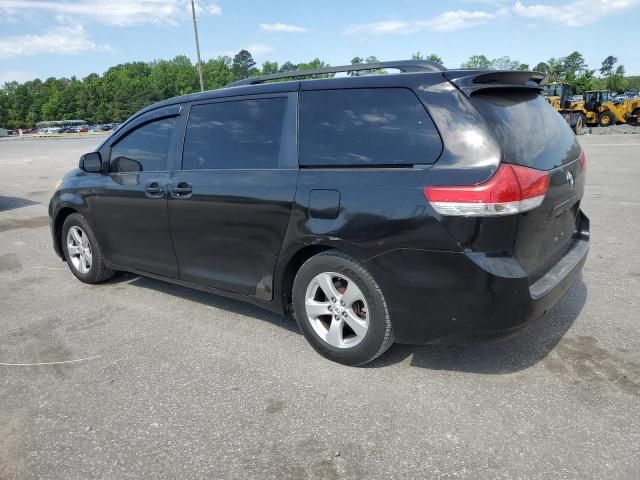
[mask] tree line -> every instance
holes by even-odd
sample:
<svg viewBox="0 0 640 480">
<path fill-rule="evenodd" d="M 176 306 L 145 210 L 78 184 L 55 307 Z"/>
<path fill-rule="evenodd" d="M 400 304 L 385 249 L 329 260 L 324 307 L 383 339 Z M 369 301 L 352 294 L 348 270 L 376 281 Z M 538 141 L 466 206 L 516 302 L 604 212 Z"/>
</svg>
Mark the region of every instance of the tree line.
<svg viewBox="0 0 640 480">
<path fill-rule="evenodd" d="M 109 68 L 102 76 L 93 73 L 83 78 L 49 78 L 44 81 L 37 79 L 21 83 L 13 81 L 5 83 L 0 89 L 0 126 L 7 128 L 28 128 L 43 120 L 82 119 L 94 124 L 121 122 L 141 108 L 154 102 L 179 95 L 197 92 L 200 88 L 195 66 L 187 56 L 178 56 L 171 60 L 158 60 L 150 62 L 131 62 Z M 617 92 L 628 90 L 640 91 L 640 76 L 627 77 L 623 66 L 612 55 L 606 58 L 599 69 L 589 69 L 580 53 L 575 51 L 565 57 L 551 58 L 534 66 L 532 70 L 546 73 L 551 81 L 561 81 L 575 85 L 578 93 L 594 89 L 607 89 Z M 219 88 L 233 81 L 251 76 L 298 70 L 323 68 L 331 66 L 317 58 L 305 63 L 286 62 L 280 65 L 276 62 L 266 60 L 259 68 L 249 51 L 243 50 L 233 57 L 223 56 L 203 62 L 202 67 L 205 89 Z M 529 65 L 504 57 L 490 59 L 483 55 L 473 55 L 460 66 L 466 68 L 484 68 L 514 70 L 530 70 Z M 419 51 L 411 56 L 416 60 L 424 59 L 443 63 L 443 59 L 436 54 L 423 56 Z M 375 56 L 352 58 L 351 64 L 378 62 Z M 370 73 L 370 71 L 350 72 L 351 76 Z"/>
</svg>

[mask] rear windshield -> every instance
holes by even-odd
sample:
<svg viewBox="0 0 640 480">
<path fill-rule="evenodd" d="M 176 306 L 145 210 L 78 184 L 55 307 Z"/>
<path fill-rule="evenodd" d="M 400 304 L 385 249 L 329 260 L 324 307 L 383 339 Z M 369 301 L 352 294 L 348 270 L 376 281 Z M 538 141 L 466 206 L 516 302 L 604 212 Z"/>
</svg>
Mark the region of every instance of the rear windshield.
<svg viewBox="0 0 640 480">
<path fill-rule="evenodd" d="M 371 89 L 355 89 L 306 91 L 301 93 L 300 122 L 300 166 L 390 166 L 434 163 L 442 149 L 440 137 L 426 110 L 412 91 L 401 88 L 375 88 Z"/>
<path fill-rule="evenodd" d="M 543 170 L 550 170 L 577 159 L 580 153 L 580 147 L 573 132 L 563 117 L 548 104 L 541 95 L 535 92 L 529 92 L 502 90 L 496 90 L 491 92 L 473 95 L 471 100 L 484 116 L 490 128 L 496 135 L 503 149 L 503 161 Z"/>
</svg>

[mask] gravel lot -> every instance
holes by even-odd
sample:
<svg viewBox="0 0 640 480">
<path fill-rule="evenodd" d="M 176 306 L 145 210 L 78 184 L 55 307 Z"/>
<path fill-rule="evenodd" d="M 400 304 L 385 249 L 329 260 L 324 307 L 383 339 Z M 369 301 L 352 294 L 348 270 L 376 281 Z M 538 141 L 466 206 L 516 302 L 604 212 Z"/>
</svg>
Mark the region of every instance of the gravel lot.
<svg viewBox="0 0 640 480">
<path fill-rule="evenodd" d="M 622 124 L 620 125 L 614 125 L 607 127 L 585 127 L 583 134 L 586 135 L 621 135 L 636 134 L 640 134 L 640 126 L 627 124 Z"/>
<path fill-rule="evenodd" d="M 122 273 L 106 285 L 90 286 L 78 282 L 51 250 L 46 207 L 55 181 L 97 143 L 96 139 L 0 140 L 0 431 L 0 478 L 86 479 L 91 478 L 415 478 L 640 479 L 640 229 L 640 138 L 634 135 L 584 136 L 580 138 L 589 156 L 588 190 L 583 205 L 592 222 L 592 246 L 582 279 L 542 321 L 516 337 L 491 345 L 415 347 L 396 345 L 368 368 L 351 368 L 333 364 L 314 353 L 291 322 L 246 304 Z"/>
</svg>

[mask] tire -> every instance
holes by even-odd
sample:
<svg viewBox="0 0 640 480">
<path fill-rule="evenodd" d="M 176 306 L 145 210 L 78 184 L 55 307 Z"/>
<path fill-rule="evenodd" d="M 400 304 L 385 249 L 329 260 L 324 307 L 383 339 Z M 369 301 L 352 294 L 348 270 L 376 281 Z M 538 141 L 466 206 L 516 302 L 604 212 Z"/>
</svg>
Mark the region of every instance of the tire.
<svg viewBox="0 0 640 480">
<path fill-rule="evenodd" d="M 608 110 L 600 114 L 599 118 L 599 122 L 600 126 L 604 127 L 608 126 L 615 125 L 616 121 L 615 115 L 610 111 Z"/>
<path fill-rule="evenodd" d="M 361 264 L 351 257 L 339 251 L 329 250 L 310 258 L 299 269 L 294 280 L 292 293 L 294 317 L 306 339 L 316 351 L 326 358 L 345 365 L 356 366 L 370 362 L 382 354 L 393 344 L 394 340 L 390 319 L 383 293 L 371 274 Z"/>
<path fill-rule="evenodd" d="M 115 272 L 107 267 L 104 261 L 104 257 L 92 229 L 84 217 L 79 214 L 75 213 L 68 216 L 65 220 L 62 229 L 61 243 L 66 261 L 72 273 L 81 281 L 85 283 L 92 284 L 104 282 L 113 276 Z"/>
<path fill-rule="evenodd" d="M 576 135 L 580 135 L 584 126 L 584 119 L 582 115 L 578 115 L 576 119 L 576 122 L 573 128 L 573 130 Z"/>
<path fill-rule="evenodd" d="M 635 117 L 635 125 L 636 125 L 640 126 L 640 108 L 637 108 L 633 110 L 632 115 L 633 116 Z"/>
</svg>

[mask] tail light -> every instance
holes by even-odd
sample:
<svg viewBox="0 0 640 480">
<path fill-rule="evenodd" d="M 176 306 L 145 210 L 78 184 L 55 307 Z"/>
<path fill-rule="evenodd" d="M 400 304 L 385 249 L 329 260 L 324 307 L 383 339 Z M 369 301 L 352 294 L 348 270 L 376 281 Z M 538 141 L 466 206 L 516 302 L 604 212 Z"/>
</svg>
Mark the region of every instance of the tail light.
<svg viewBox="0 0 640 480">
<path fill-rule="evenodd" d="M 463 216 L 495 216 L 515 214 L 533 209 L 541 205 L 549 186 L 549 176 L 548 172 L 520 166 L 502 163 L 493 177 L 481 184 L 468 186 L 437 186 L 424 188 L 424 195 L 436 211 L 442 215 Z"/>
<path fill-rule="evenodd" d="M 587 158 L 585 153 L 583 149 L 582 148 L 579 157 L 579 161 L 583 169 L 586 170 L 587 166 Z"/>
</svg>

